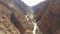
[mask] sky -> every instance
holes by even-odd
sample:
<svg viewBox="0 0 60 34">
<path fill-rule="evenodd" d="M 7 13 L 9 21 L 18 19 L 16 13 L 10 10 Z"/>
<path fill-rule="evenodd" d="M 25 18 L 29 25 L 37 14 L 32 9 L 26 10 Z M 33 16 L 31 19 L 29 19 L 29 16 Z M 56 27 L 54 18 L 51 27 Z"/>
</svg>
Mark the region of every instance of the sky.
<svg viewBox="0 0 60 34">
<path fill-rule="evenodd" d="M 39 3 L 44 1 L 46 0 L 20 0 L 23 1 L 26 5 L 30 6 L 34 6 Z"/>
</svg>

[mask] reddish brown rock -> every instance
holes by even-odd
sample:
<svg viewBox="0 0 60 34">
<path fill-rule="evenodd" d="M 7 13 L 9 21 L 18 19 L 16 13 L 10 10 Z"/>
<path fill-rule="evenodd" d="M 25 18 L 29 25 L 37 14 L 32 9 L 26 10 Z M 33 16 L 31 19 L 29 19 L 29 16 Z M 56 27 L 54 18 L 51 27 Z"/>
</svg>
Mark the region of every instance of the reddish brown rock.
<svg viewBox="0 0 60 34">
<path fill-rule="evenodd" d="M 43 33 L 43 34 L 60 34 L 60 33 L 58 33 L 58 30 L 60 32 L 59 29 L 60 31 L 60 0 L 47 0 L 43 2 L 42 2 L 39 4 L 33 7 L 35 11 L 34 13 L 34 17 L 38 23 L 38 25 L 40 29 Z M 36 9 L 35 10 L 35 8 L 36 8 Z"/>
</svg>

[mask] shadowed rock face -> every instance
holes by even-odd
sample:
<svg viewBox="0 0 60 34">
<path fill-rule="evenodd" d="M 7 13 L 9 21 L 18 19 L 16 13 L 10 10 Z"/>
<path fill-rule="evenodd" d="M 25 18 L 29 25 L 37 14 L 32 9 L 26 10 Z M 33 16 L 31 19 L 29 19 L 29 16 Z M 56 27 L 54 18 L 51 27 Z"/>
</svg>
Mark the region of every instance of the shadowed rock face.
<svg viewBox="0 0 60 34">
<path fill-rule="evenodd" d="M 43 33 L 44 34 L 60 34 L 59 31 L 60 33 L 59 29 L 60 31 L 60 0 L 47 0 L 43 2 L 42 2 L 39 4 L 33 7 L 31 7 L 35 10 L 34 15 L 35 20 L 38 22 L 38 25 L 40 29 Z"/>
</svg>

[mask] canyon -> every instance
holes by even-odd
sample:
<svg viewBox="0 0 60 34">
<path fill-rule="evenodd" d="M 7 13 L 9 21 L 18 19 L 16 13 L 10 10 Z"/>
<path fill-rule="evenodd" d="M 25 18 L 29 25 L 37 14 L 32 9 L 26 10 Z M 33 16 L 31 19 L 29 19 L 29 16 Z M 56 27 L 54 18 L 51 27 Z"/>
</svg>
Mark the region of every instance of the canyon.
<svg viewBox="0 0 60 34">
<path fill-rule="evenodd" d="M 0 0 L 0 34 L 60 34 L 60 0 L 46 0 L 32 7 L 27 6 L 25 3 L 20 0 Z"/>
</svg>

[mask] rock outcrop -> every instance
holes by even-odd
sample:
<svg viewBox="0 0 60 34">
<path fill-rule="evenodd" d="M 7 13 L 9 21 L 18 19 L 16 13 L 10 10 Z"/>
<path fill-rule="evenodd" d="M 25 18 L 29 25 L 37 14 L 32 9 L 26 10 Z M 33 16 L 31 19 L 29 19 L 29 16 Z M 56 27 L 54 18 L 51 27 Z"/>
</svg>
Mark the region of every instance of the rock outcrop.
<svg viewBox="0 0 60 34">
<path fill-rule="evenodd" d="M 38 22 L 38 25 L 40 29 L 43 33 L 44 34 L 60 34 L 59 31 L 60 33 L 59 29 L 60 31 L 60 0 L 47 0 L 43 2 L 42 2 L 37 5 L 33 7 L 31 7 L 35 10 L 34 15 L 35 20 Z"/>
<path fill-rule="evenodd" d="M 10 19 L 10 15 L 12 11 L 11 12 L 10 7 L 7 7 L 9 6 L 4 3 L 6 1 L 0 0 L 0 34 L 20 34 L 19 30 L 14 26 L 15 25 L 11 23 Z"/>
<path fill-rule="evenodd" d="M 0 0 L 0 34 L 32 34 L 33 26 L 32 22 L 31 21 L 27 21 L 26 16 L 25 16 L 29 10 L 29 9 L 28 5 L 27 7 L 21 0 L 19 4 L 17 2 L 18 0 L 17 1 L 11 0 Z M 26 10 L 27 8 L 28 10 Z"/>
</svg>

